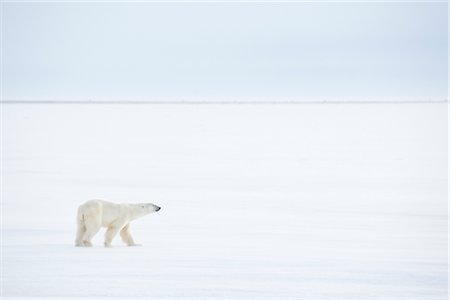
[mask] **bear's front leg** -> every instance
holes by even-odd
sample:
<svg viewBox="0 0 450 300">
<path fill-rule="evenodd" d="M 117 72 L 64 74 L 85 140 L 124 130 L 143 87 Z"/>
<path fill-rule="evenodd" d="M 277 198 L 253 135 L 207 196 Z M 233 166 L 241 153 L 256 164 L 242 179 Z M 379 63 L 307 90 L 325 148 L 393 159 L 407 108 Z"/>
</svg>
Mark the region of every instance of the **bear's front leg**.
<svg viewBox="0 0 450 300">
<path fill-rule="evenodd" d="M 111 244 L 113 239 L 117 234 L 119 230 L 119 228 L 117 227 L 109 227 L 106 232 L 105 235 L 105 239 L 104 246 L 107 247 L 111 247 Z"/>
<path fill-rule="evenodd" d="M 140 246 L 140 245 L 135 243 L 131 235 L 130 226 L 129 222 L 128 224 L 124 226 L 120 232 L 121 237 L 123 242 L 125 243 L 129 246 Z"/>
</svg>

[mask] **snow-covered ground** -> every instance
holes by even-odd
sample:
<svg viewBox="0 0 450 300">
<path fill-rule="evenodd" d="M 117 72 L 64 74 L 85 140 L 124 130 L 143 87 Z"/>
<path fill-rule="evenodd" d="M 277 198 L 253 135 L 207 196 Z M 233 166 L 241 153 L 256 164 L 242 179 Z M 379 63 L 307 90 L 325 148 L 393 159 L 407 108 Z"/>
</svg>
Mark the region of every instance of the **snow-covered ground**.
<svg viewBox="0 0 450 300">
<path fill-rule="evenodd" d="M 58 104 L 3 104 L 3 207 L 2 281 L 4 297 L 88 297 L 223 298 L 318 298 L 333 299 L 370 298 L 447 299 L 447 104 L 435 104 L 180 105 Z M 125 247 L 117 237 L 111 250 L 102 247 L 102 232 L 94 240 L 95 248 L 77 248 L 73 247 L 76 208 L 79 204 L 91 198 L 103 198 L 120 202 L 152 202 L 162 207 L 162 211 L 133 222 L 132 229 L 135 239 L 143 247 Z"/>
</svg>

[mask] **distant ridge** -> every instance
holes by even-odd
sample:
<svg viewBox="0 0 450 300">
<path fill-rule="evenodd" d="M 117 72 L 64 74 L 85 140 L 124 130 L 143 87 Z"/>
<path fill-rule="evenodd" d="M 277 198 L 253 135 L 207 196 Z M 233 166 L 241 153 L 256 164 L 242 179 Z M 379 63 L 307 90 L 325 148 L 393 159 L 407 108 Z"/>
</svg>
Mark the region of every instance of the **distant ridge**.
<svg viewBox="0 0 450 300">
<path fill-rule="evenodd" d="M 69 100 L 65 101 L 55 100 L 2 100 L 0 103 L 5 104 L 246 104 L 244 105 L 253 104 L 414 104 L 437 103 L 448 103 L 448 100 L 436 101 L 350 101 L 279 101 L 197 101 L 193 100 L 179 101 L 175 101 L 133 100 L 106 101 L 94 100 Z"/>
</svg>

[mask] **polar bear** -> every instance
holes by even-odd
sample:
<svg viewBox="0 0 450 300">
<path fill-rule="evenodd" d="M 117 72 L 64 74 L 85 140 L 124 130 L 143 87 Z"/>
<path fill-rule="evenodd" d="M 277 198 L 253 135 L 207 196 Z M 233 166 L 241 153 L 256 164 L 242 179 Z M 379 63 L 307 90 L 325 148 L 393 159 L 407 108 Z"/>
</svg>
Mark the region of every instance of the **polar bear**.
<svg viewBox="0 0 450 300">
<path fill-rule="evenodd" d="M 111 243 L 113 239 L 120 230 L 121 239 L 129 246 L 136 246 L 130 231 L 130 221 L 134 220 L 150 213 L 161 210 L 159 206 L 150 203 L 130 204 L 123 204 L 115 203 L 103 200 L 90 200 L 79 206 L 77 217 L 77 230 L 75 246 L 82 247 L 92 247 L 91 238 L 103 227 L 108 228 L 105 234 L 105 247 L 111 247 Z"/>
</svg>

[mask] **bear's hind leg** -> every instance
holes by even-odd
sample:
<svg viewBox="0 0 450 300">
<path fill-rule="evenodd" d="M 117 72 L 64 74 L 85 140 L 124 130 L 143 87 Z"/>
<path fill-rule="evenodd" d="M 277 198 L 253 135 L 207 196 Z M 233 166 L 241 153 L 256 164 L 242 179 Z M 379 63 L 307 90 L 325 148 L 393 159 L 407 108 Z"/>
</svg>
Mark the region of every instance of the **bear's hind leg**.
<svg viewBox="0 0 450 300">
<path fill-rule="evenodd" d="M 86 230 L 85 226 L 84 225 L 80 219 L 77 223 L 77 231 L 76 235 L 75 244 L 76 247 L 80 247 L 83 246 L 83 236 Z"/>
<path fill-rule="evenodd" d="M 91 239 L 92 239 L 95 234 L 97 234 L 101 227 L 101 222 L 100 218 L 91 218 L 89 219 L 85 219 L 85 226 L 86 230 L 83 235 L 82 242 L 85 247 L 92 247 Z"/>
<path fill-rule="evenodd" d="M 139 245 L 135 243 L 131 235 L 130 226 L 129 222 L 125 227 L 124 226 L 120 232 L 121 237 L 123 242 L 127 244 L 129 246 L 137 246 Z"/>
</svg>

